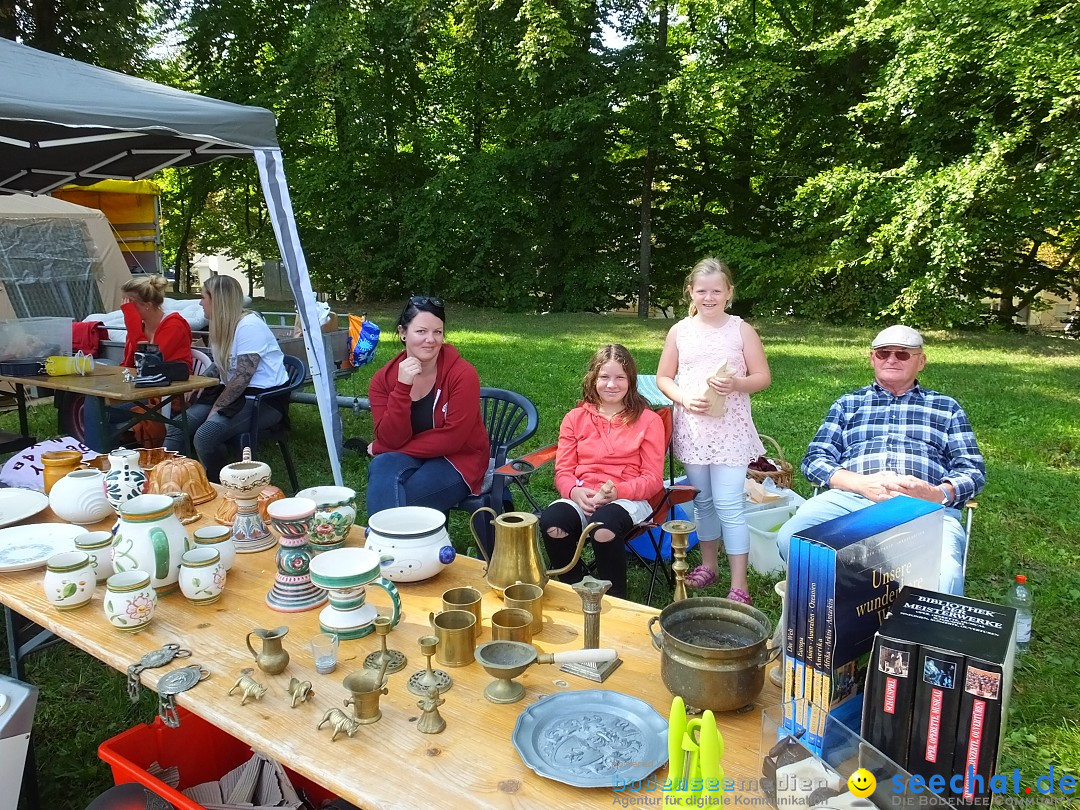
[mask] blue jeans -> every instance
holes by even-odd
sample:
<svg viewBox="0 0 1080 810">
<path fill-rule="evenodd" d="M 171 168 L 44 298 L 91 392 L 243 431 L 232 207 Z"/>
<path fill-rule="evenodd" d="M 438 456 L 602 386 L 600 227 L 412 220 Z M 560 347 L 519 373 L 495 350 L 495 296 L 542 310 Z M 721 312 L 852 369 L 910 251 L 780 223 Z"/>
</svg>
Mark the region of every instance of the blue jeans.
<svg viewBox="0 0 1080 810">
<path fill-rule="evenodd" d="M 446 458 L 418 459 L 403 453 L 389 452 L 375 455 L 369 464 L 366 503 L 369 516 L 385 509 L 403 506 L 426 506 L 445 512 L 455 506 L 470 494 L 470 490 L 460 474 Z"/>
<path fill-rule="evenodd" d="M 808 528 L 870 506 L 873 502 L 863 496 L 841 490 L 829 489 L 813 497 L 800 506 L 798 510 L 779 530 L 777 536 L 777 546 L 781 557 L 786 564 L 791 535 Z M 946 507 L 943 523 L 942 557 L 938 588 L 940 592 L 956 595 L 964 595 L 964 563 L 967 546 L 967 537 L 960 519 L 960 510 Z"/>
</svg>

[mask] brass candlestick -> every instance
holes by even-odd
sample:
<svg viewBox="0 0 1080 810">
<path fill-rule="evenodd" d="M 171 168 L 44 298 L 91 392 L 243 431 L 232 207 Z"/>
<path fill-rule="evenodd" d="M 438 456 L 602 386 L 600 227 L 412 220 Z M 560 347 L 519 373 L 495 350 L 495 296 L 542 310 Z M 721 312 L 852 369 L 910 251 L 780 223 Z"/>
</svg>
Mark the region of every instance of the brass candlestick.
<svg viewBox="0 0 1080 810">
<path fill-rule="evenodd" d="M 600 618 L 602 598 L 611 586 L 611 581 L 595 579 L 591 576 L 587 576 L 572 587 L 582 600 L 584 619 L 584 649 L 598 649 L 600 638 Z M 616 656 L 613 660 L 588 663 L 569 663 L 559 667 L 562 671 L 596 682 L 602 682 L 623 662 Z"/>
<path fill-rule="evenodd" d="M 443 670 L 433 669 L 431 665 L 431 659 L 437 648 L 439 641 L 437 637 L 432 635 L 424 635 L 418 641 L 421 651 L 426 658 L 426 668 L 410 676 L 406 687 L 412 694 L 424 697 L 433 686 L 440 694 L 449 690 L 453 684 L 451 677 Z"/>
<path fill-rule="evenodd" d="M 661 525 L 662 531 L 668 532 L 671 537 L 671 545 L 674 561 L 672 567 L 675 578 L 675 585 L 673 601 L 677 602 L 687 598 L 685 579 L 689 566 L 686 560 L 686 552 L 688 545 L 688 537 L 696 528 L 696 524 L 690 521 L 682 520 L 670 520 Z"/>
<path fill-rule="evenodd" d="M 381 650 L 371 653 L 365 658 L 364 667 L 368 669 L 382 669 L 386 661 L 385 671 L 390 674 L 401 671 L 407 664 L 406 656 L 400 651 L 387 648 L 387 635 L 392 631 L 392 618 L 385 616 L 378 616 L 373 621 L 376 634 L 380 637 L 381 645 Z"/>
</svg>

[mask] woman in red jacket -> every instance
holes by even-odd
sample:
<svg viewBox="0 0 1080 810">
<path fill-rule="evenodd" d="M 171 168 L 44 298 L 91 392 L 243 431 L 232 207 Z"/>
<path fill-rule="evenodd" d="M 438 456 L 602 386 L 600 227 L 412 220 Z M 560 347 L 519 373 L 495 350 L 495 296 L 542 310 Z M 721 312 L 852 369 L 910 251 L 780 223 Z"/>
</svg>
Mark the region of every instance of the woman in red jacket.
<svg viewBox="0 0 1080 810">
<path fill-rule="evenodd" d="M 191 327 L 180 314 L 175 312 L 166 314 L 163 309 L 166 280 L 160 276 L 133 277 L 122 286 L 124 302 L 121 308 L 127 330 L 123 366 L 135 367 L 134 355 L 139 342 L 156 344 L 165 362 L 186 362 L 190 371 L 193 367 Z"/>
<path fill-rule="evenodd" d="M 596 521 L 605 524 L 591 534 L 599 577 L 612 581 L 610 594 L 623 598 L 626 593 L 626 564 L 624 542 L 629 531 L 652 512 L 648 499 L 661 490 L 665 448 L 663 422 L 637 390 L 637 366 L 625 346 L 611 343 L 596 351 L 583 381 L 581 403 L 565 416 L 560 429 L 555 466 L 555 487 L 562 497 L 543 510 L 540 516 L 541 531 L 552 567 L 561 568 L 569 563 L 581 533 L 587 523 Z M 580 562 L 560 579 L 570 584 L 580 581 L 586 572 Z"/>
<path fill-rule="evenodd" d="M 405 306 L 396 326 L 404 350 L 374 375 L 368 392 L 376 435 L 368 450 L 373 457 L 368 469 L 367 510 L 369 515 L 394 506 L 419 505 L 447 511 L 470 494 L 480 494 L 489 462 L 490 449 L 481 411 L 479 377 L 474 367 L 462 358 L 454 347 L 444 343 L 445 311 L 441 299 L 415 295 Z"/>
</svg>

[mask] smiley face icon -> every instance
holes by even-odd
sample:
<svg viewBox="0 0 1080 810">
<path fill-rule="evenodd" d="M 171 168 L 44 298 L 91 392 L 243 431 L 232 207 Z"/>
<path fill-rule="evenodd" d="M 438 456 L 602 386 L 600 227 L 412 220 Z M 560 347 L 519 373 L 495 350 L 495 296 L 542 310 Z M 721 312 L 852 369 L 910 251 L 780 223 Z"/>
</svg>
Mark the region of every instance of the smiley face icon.
<svg viewBox="0 0 1080 810">
<path fill-rule="evenodd" d="M 864 768 L 860 768 L 849 777 L 848 784 L 849 791 L 856 797 L 863 798 L 870 796 L 874 791 L 876 787 L 876 778 L 870 771 Z"/>
</svg>

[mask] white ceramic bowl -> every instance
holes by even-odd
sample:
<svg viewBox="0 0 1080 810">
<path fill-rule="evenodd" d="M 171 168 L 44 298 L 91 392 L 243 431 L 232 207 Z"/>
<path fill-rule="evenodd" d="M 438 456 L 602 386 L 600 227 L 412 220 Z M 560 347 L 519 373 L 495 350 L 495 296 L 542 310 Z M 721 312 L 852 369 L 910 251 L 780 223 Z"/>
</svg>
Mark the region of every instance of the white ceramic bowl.
<svg viewBox="0 0 1080 810">
<path fill-rule="evenodd" d="M 416 506 L 407 506 L 387 509 L 369 516 L 365 547 L 390 560 L 383 563 L 383 576 L 395 582 L 413 582 L 433 577 L 455 558 L 455 552 L 446 529 L 446 516 L 436 509 Z"/>
</svg>

